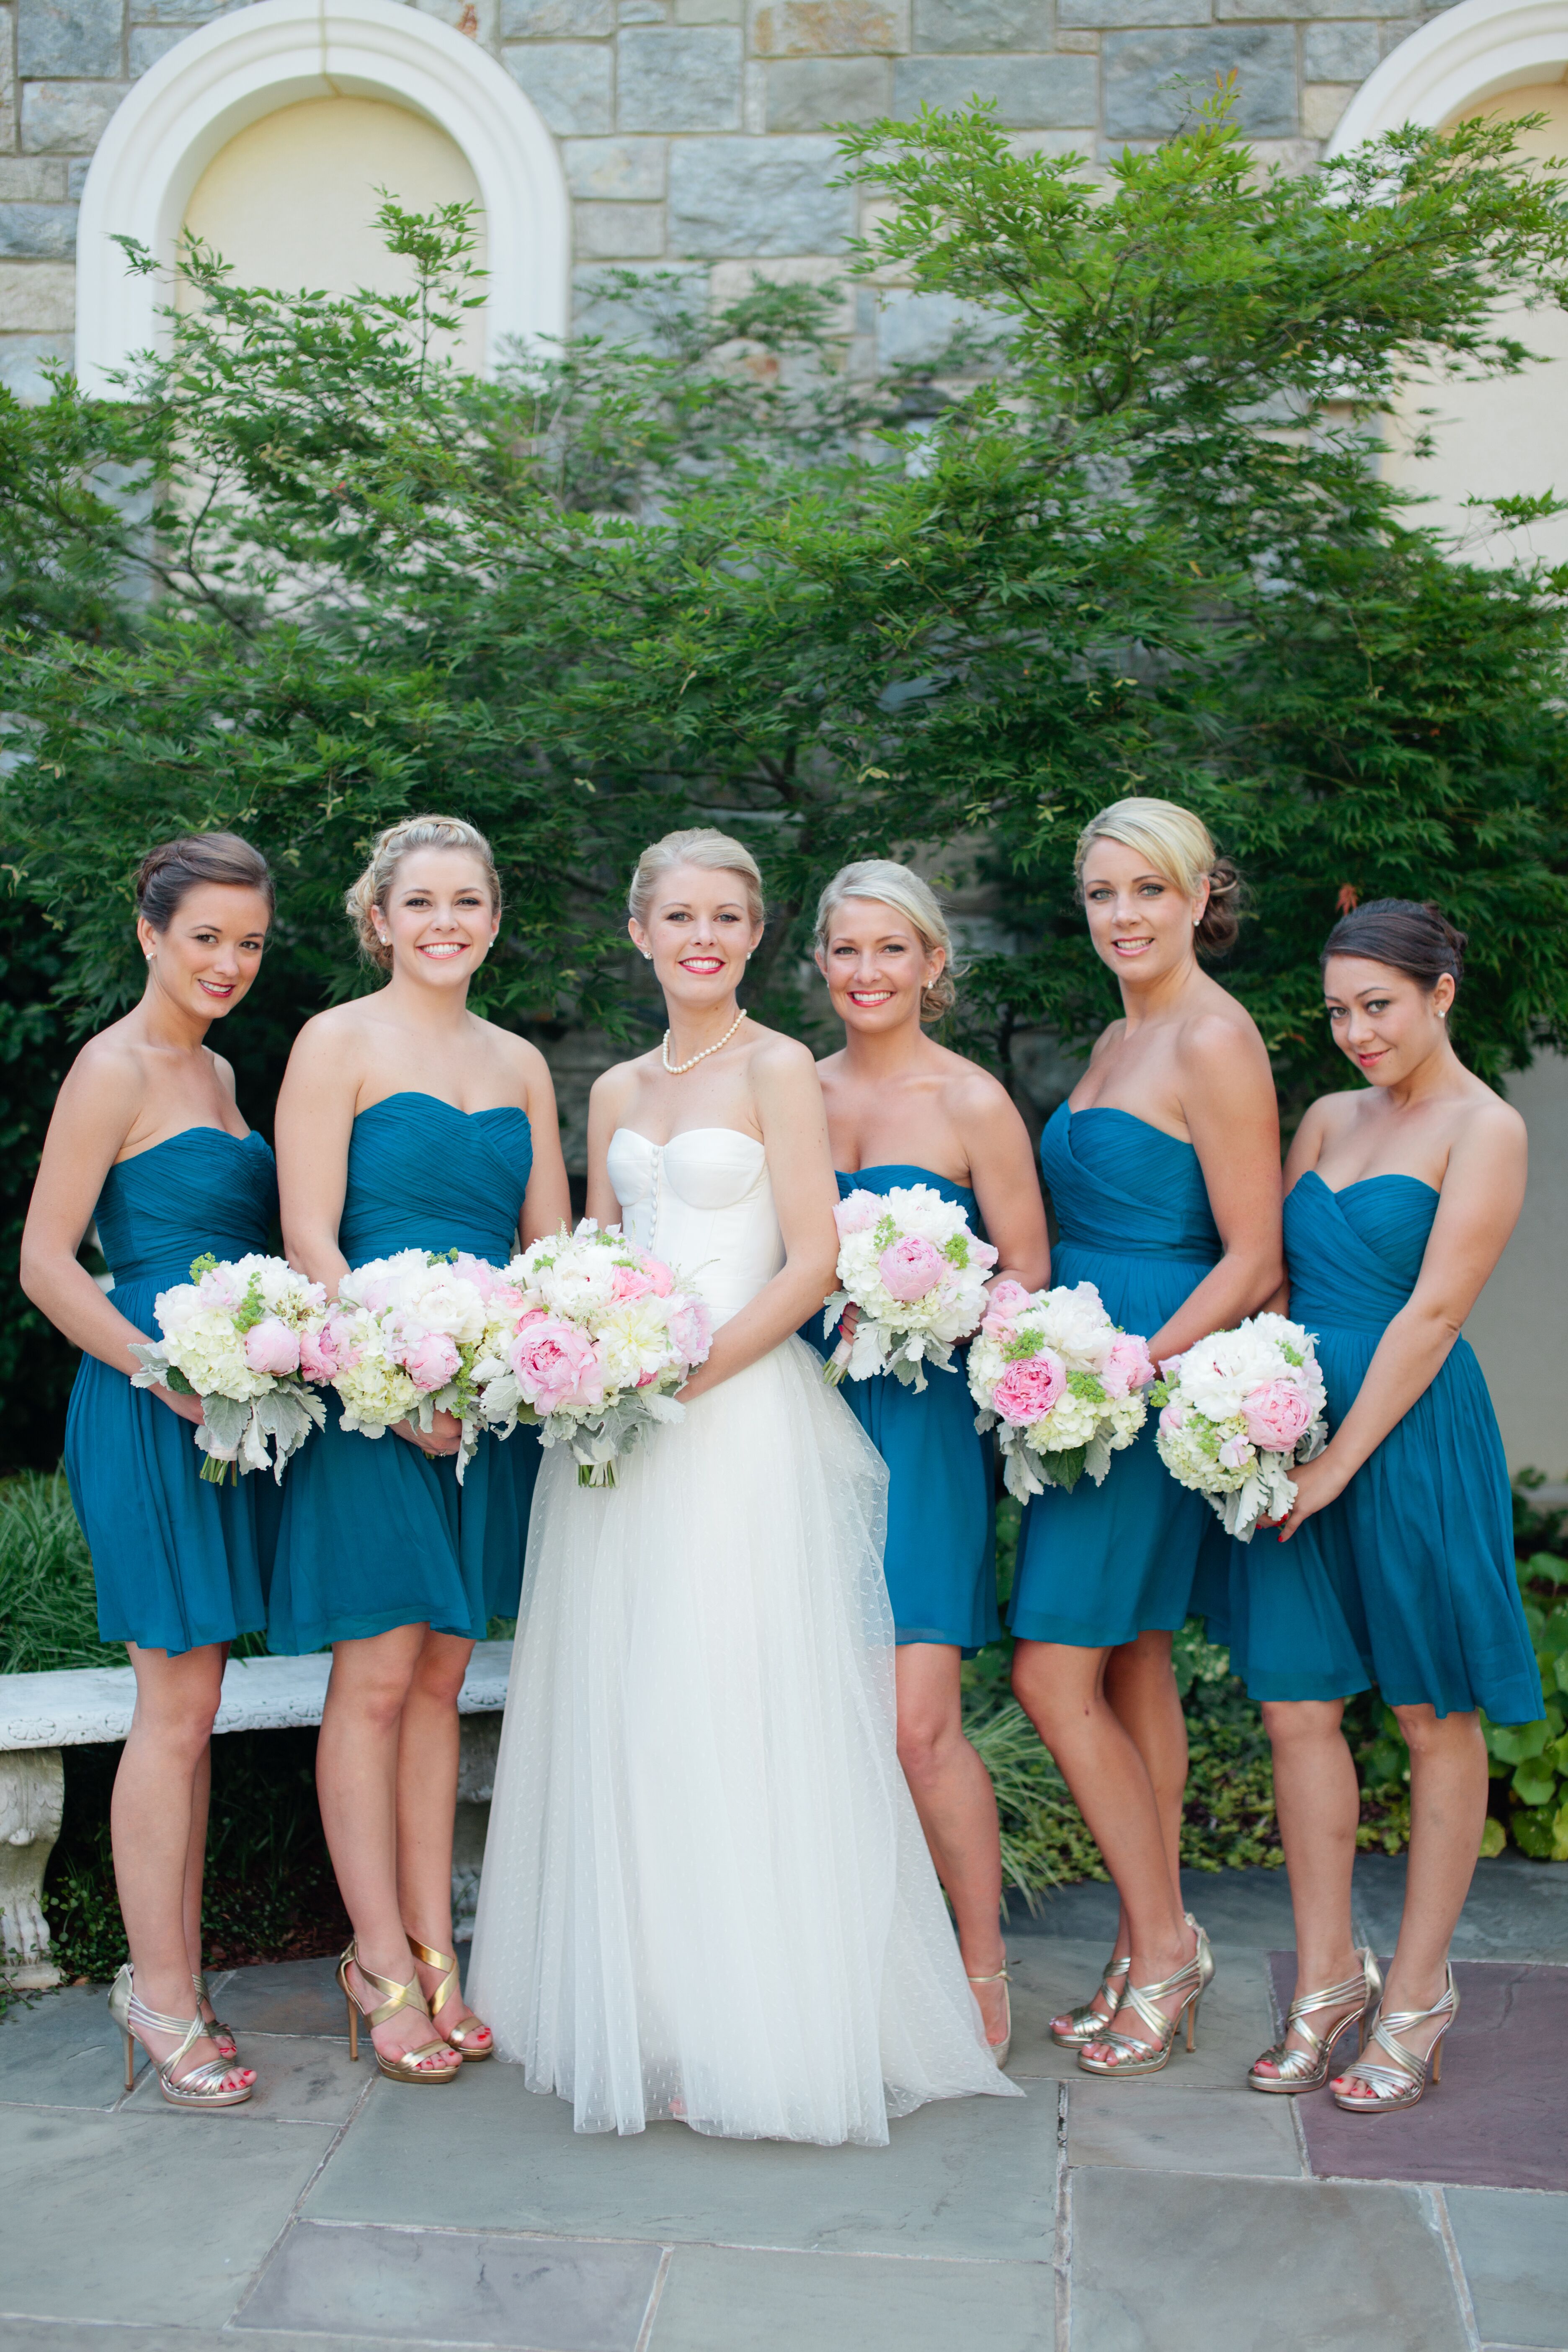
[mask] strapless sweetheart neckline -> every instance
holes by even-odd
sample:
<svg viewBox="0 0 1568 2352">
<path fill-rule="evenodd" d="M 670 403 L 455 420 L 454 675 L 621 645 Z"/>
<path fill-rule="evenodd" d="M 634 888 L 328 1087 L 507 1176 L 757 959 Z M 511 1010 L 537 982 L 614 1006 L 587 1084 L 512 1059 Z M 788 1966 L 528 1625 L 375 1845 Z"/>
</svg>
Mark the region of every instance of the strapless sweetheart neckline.
<svg viewBox="0 0 1568 2352">
<path fill-rule="evenodd" d="M 697 1136 L 720 1135 L 729 1136 L 751 1145 L 759 1151 L 765 1152 L 765 1147 L 760 1139 L 751 1136 L 745 1131 L 721 1126 L 696 1128 L 679 1131 L 663 1142 L 658 1142 L 634 1129 L 624 1126 L 615 1130 L 611 1142 L 622 1135 L 633 1138 L 651 1150 L 663 1151 L 669 1150 L 674 1144 Z"/>
<path fill-rule="evenodd" d="M 128 1167 L 194 1135 L 210 1135 L 221 1137 L 242 1148 L 255 1141 L 266 1142 L 257 1130 L 247 1130 L 244 1136 L 236 1136 L 230 1131 L 216 1126 L 199 1124 L 185 1129 L 111 1163 L 111 1168 Z"/>
<path fill-rule="evenodd" d="M 509 1104 L 484 1107 L 472 1112 L 465 1111 L 460 1107 L 425 1090 L 414 1089 L 399 1089 L 356 1112 L 355 1122 L 393 1103 L 406 1100 L 433 1103 L 460 1118 L 470 1119 L 502 1114 L 510 1114 L 527 1118 L 528 1115 L 522 1106 Z"/>
<path fill-rule="evenodd" d="M 1331 1186 L 1316 1168 L 1303 1171 L 1297 1186 L 1313 1178 L 1332 1199 L 1341 1199 L 1360 1189 L 1379 1182 L 1400 1181 L 1411 1183 L 1440 1198 L 1440 1189 L 1404 1171 L 1383 1171 L 1338 1188 Z"/>
<path fill-rule="evenodd" d="M 1068 1101 L 1063 1104 L 1070 1119 L 1080 1118 L 1101 1113 L 1121 1117 L 1186 1150 L 1195 1150 L 1190 1139 L 1178 1137 L 1152 1121 L 1115 1105 L 1097 1104 L 1077 1108 Z"/>
</svg>

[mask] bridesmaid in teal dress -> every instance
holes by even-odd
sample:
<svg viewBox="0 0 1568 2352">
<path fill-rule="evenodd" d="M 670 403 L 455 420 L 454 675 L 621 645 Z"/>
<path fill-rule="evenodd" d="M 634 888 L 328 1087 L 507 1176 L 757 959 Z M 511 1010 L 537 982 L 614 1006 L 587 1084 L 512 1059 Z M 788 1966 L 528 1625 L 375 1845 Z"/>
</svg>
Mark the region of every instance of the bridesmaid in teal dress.
<svg viewBox="0 0 1568 2352">
<path fill-rule="evenodd" d="M 530 1431 L 481 1438 L 460 1486 L 456 1476 L 458 1424 L 441 1413 L 429 1433 L 406 1422 L 375 1441 L 344 1429 L 333 1398 L 325 1428 L 289 1470 L 270 1597 L 269 1642 L 276 1651 L 334 1650 L 317 1760 L 323 1824 L 354 1937 L 339 1971 L 345 1995 L 369 2023 L 378 2065 L 393 2079 L 435 2084 L 492 2052 L 491 2035 L 463 2002 L 453 1948 L 450 1884 L 458 1753 L 458 1698 L 472 1649 L 492 1614 L 515 1615 L 539 1445 Z M 500 887 L 485 837 L 458 819 L 418 816 L 384 831 L 347 903 L 365 953 L 388 977 L 384 989 L 316 1017 L 300 1033 L 279 1098 L 277 1124 L 284 1236 L 292 1262 L 333 1294 L 348 1267 L 410 1247 L 463 1250 L 499 1265 L 569 1216 L 568 1194 L 549 1072 L 535 1048 L 468 1010 L 468 985 L 500 927 Z"/>
<path fill-rule="evenodd" d="M 902 865 L 871 859 L 845 868 L 824 891 L 816 918 L 816 959 L 846 1030 L 846 1047 L 818 1065 L 841 1195 L 923 1183 L 960 1204 L 1000 1253 L 996 1273 L 1037 1289 L 1050 1279 L 1045 1214 L 1023 1121 L 1005 1089 L 981 1068 L 922 1035 L 921 1022 L 938 1020 L 953 1003 L 949 928 L 931 887 Z M 963 1371 L 929 1370 L 922 1393 L 885 1374 L 839 1388 L 889 1467 L 885 1571 L 896 1631 L 899 1753 L 941 1879 L 952 1902 L 966 1970 L 974 1985 L 999 2065 L 1006 2059 L 1011 2021 L 999 1921 L 1002 1864 L 992 1782 L 962 1728 L 960 1662 L 1001 1633 L 995 1598 L 993 1447 L 974 1431 L 974 1409 Z M 819 1315 L 803 1333 L 819 1350 L 826 1348 Z"/>
<path fill-rule="evenodd" d="M 1113 1320 L 1145 1338 L 1157 1362 L 1256 1310 L 1277 1286 L 1281 1270 L 1278 1114 L 1268 1058 L 1251 1018 L 1198 964 L 1199 952 L 1222 952 L 1237 936 L 1237 877 L 1195 815 L 1163 799 L 1131 798 L 1100 813 L 1080 835 L 1075 864 L 1093 947 L 1118 979 L 1124 1015 L 1103 1033 L 1069 1100 L 1054 1114 L 1042 1142 L 1042 1165 L 1060 1230 L 1054 1267 L 1058 1283 L 1093 1282 Z M 1090 2001 L 1052 2021 L 1053 2037 L 1090 2074 L 1133 2078 L 1166 2064 L 1181 2019 L 1191 2021 L 1213 1970 L 1206 1940 L 1182 1907 L 1178 1846 L 1188 1754 L 1171 1661 L 1172 1636 L 1190 1612 L 1223 1596 L 1224 1548 L 1206 1502 L 1177 1486 L 1157 1460 L 1152 1422 L 1097 1488 L 1086 1476 L 1068 1493 L 1050 1487 L 1026 1507 L 1011 1603 L 1015 1690 L 1061 1769 L 1119 1890 L 1121 1913 L 1113 1955 Z"/>
<path fill-rule="evenodd" d="M 1459 1330 L 1504 1248 L 1523 1200 L 1527 1149 L 1523 1120 L 1459 1062 L 1449 1035 L 1465 942 L 1434 908 L 1389 899 L 1360 907 L 1337 924 L 1323 954 L 1324 991 L 1332 1034 L 1365 1084 L 1311 1106 L 1286 1162 L 1289 1313 L 1316 1334 L 1331 1433 L 1325 1452 L 1296 1472 L 1297 1499 L 1275 1542 L 1264 1532 L 1233 1552 L 1232 1661 L 1264 1706 L 1297 1927 L 1298 1986 L 1286 2036 L 1251 2068 L 1251 2086 L 1268 2093 L 1310 2091 L 1328 2079 L 1334 2041 L 1383 1999 L 1367 2055 L 1333 2080 L 1337 2104 L 1359 2114 L 1405 2107 L 1421 2098 L 1458 2008 L 1447 1949 L 1468 1889 L 1486 1819 L 1489 1774 L 1477 1708 L 1505 1724 L 1540 1720 L 1542 1687 L 1513 1571 L 1512 1511 L 1506 1462 L 1483 1376 Z M 1352 1946 L 1351 1888 L 1359 1805 L 1355 1769 L 1340 1727 L 1344 1696 L 1375 1684 L 1396 1715 L 1410 1752 L 1411 1831 L 1404 1917 L 1384 1993 L 1373 1956 Z"/>
<path fill-rule="evenodd" d="M 222 1257 L 268 1250 L 276 1200 L 271 1152 L 239 1114 L 231 1068 L 205 1042 L 209 1028 L 240 1003 L 258 972 L 274 905 L 266 860 L 235 835 L 212 834 L 168 841 L 148 854 L 136 878 L 137 936 L 147 971 L 141 1003 L 85 1046 L 64 1083 L 49 1126 L 22 1244 L 22 1287 L 83 1355 L 67 1414 L 66 1466 L 72 1499 L 92 1557 L 101 1639 L 125 1642 L 136 1679 L 136 1710 L 117 1772 L 110 1815 L 114 1868 L 132 1963 L 115 1982 L 110 2006 L 125 2037 L 128 2076 L 140 2041 L 157 2070 L 162 2095 L 172 2105 L 212 2107 L 247 2101 L 256 2078 L 211 2011 L 202 1974 L 201 1913 L 213 1727 L 229 1643 L 265 1621 L 261 1475 L 221 1486 L 205 1482 L 190 1424 L 201 1422 L 200 1402 L 162 1388 L 133 1390 L 132 1343 L 154 1339 L 157 1293 L 188 1279 L 192 1259 L 208 1250 Z M 80 1263 L 78 1250 L 92 1222 L 115 1279 L 108 1296 Z"/>
</svg>

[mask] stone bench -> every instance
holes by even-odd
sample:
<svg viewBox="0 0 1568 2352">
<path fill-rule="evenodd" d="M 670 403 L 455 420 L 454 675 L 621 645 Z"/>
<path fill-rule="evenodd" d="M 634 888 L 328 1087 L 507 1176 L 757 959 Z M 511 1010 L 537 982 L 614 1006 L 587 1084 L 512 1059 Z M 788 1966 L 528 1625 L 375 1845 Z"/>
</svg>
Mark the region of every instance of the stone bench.
<svg viewBox="0 0 1568 2352">
<path fill-rule="evenodd" d="M 45 1871 L 62 1823 L 65 1747 L 123 1740 L 130 1727 L 135 1696 L 134 1674 L 128 1666 L 0 1675 L 0 1980 L 20 1990 L 51 1986 L 62 1980 L 49 1956 L 49 1934 L 41 1902 Z M 478 1643 L 458 1701 L 462 1731 L 453 1881 L 455 1927 L 459 1937 L 471 1927 L 511 1652 L 510 1642 Z M 331 1659 L 325 1655 L 231 1659 L 226 1669 L 216 1734 L 314 1726 L 321 1720 Z"/>
</svg>

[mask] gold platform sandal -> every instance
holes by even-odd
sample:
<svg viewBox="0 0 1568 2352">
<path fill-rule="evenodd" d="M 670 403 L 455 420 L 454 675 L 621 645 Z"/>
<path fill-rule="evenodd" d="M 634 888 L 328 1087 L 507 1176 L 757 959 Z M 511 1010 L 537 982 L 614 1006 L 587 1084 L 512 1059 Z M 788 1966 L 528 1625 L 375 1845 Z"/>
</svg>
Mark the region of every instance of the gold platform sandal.
<svg viewBox="0 0 1568 2352">
<path fill-rule="evenodd" d="M 405 2008 L 428 2017 L 428 2008 L 416 1979 L 402 1984 L 368 1968 L 357 1953 L 357 1940 L 353 1940 L 342 1957 L 335 1975 L 347 2003 L 351 2061 L 358 2062 L 359 2020 L 373 2029 Z M 438 2084 L 452 2082 L 461 2071 L 460 2066 L 428 2067 L 419 2063 L 437 2053 L 445 2053 L 450 2045 L 438 2038 L 390 2060 L 371 2042 L 380 2074 L 395 2082 L 416 2084 Z M 347 1975 L 352 1963 L 369 1985 L 387 1997 L 374 2010 L 363 2007 L 351 1989 Z"/>
<path fill-rule="evenodd" d="M 1358 2053 L 1364 2050 L 1370 2021 L 1382 1997 L 1383 1979 L 1376 1958 L 1369 1948 L 1361 1953 L 1362 1968 L 1356 1976 L 1294 1999 L 1289 2006 L 1285 2035 L 1255 2062 L 1247 2078 L 1253 2090 L 1270 2095 L 1297 2095 L 1320 2089 L 1329 2078 L 1332 2052 L 1341 2036 L 1352 2025 L 1358 2026 Z M 1321 2034 L 1305 2022 L 1310 2015 L 1340 2012 Z M 1302 2034 L 1306 2047 L 1288 2047 L 1290 2031 Z M 1262 2075 L 1258 2068 L 1271 2063 L 1278 2072 Z"/>
<path fill-rule="evenodd" d="M 443 1981 L 428 2002 L 428 2012 L 435 2022 L 445 2006 L 459 1991 L 458 1961 L 454 1955 L 447 1955 L 409 1937 L 410 1950 L 416 1961 L 426 1967 L 446 1971 Z M 489 2059 L 494 2053 L 493 2035 L 488 2045 L 469 2046 L 468 2037 L 477 2030 L 489 2031 L 483 2021 L 471 2014 L 468 2020 L 451 2028 L 445 2037 L 448 2045 L 458 2050 L 465 2063 L 478 2063 Z"/>
<path fill-rule="evenodd" d="M 194 2109 L 234 2106 L 247 2102 L 253 2095 L 254 2083 L 231 2087 L 226 2079 L 237 2071 L 232 2058 L 206 2061 L 177 2079 L 174 2071 L 198 2040 L 208 2037 L 209 2031 L 199 2012 L 189 2021 L 152 2011 L 134 1992 L 132 1966 L 122 1965 L 107 1996 L 110 2015 L 125 2040 L 126 2091 L 134 2088 L 134 2045 L 140 2041 L 157 2078 L 163 2098 L 173 2106 Z M 159 2061 L 145 2041 L 148 2031 L 184 2038 L 169 2058 Z"/>
<path fill-rule="evenodd" d="M 1101 2059 L 1089 2056 L 1088 2044 L 1078 2053 L 1079 2070 L 1106 2078 L 1142 2078 L 1161 2072 L 1169 2063 L 1178 2030 L 1185 2021 L 1187 2052 L 1194 2048 L 1196 2016 L 1201 2000 L 1215 1972 L 1207 1936 L 1189 1914 L 1184 1916 L 1196 1933 L 1196 1948 L 1191 1960 L 1163 1980 L 1141 1987 L 1127 1983 L 1117 2014 L 1119 2018 L 1129 2008 L 1152 2036 L 1152 2040 L 1105 2029 L 1094 2040 L 1111 2054 Z M 1168 2018 L 1154 2003 L 1178 1990 L 1183 1996 L 1176 2012 Z"/>
<path fill-rule="evenodd" d="M 999 1970 L 984 1975 L 968 1975 L 967 1981 L 973 1985 L 1001 1982 L 1004 1987 L 1006 2031 L 1002 2041 L 997 2043 L 986 2043 L 999 2071 L 1005 2067 L 1010 2053 L 1013 2032 L 1010 1996 L 1010 1973 L 1005 1962 Z"/>
<path fill-rule="evenodd" d="M 232 2028 L 216 2017 L 216 2013 L 205 2023 L 205 2032 L 222 2055 L 232 2063 L 238 2057 L 237 2043 Z M 198 2014 L 204 2006 L 209 2010 L 214 2007 L 205 1970 L 192 1971 L 192 1981 L 196 1996 Z"/>
<path fill-rule="evenodd" d="M 1446 1969 L 1446 1990 L 1436 2003 L 1426 2010 L 1384 2013 L 1380 2009 L 1370 2037 L 1370 2046 L 1384 2052 L 1393 2063 L 1388 2065 L 1362 2056 L 1346 2073 L 1366 2084 L 1365 2096 L 1333 2090 L 1334 2102 L 1346 2112 L 1366 2114 L 1393 2111 L 1412 2106 L 1421 2099 L 1427 2085 L 1428 2070 L 1433 2084 L 1440 2080 L 1442 2041 L 1458 2015 L 1459 2000 L 1450 1964 Z M 1441 2020 L 1437 2032 L 1425 2059 L 1407 2050 L 1394 2037 L 1434 2020 Z"/>
<path fill-rule="evenodd" d="M 1078 2050 L 1095 2041 L 1111 2028 L 1131 1967 L 1131 1954 L 1117 1953 L 1107 1965 L 1095 1995 L 1089 2001 L 1064 2013 L 1069 2022 L 1063 2028 L 1053 2019 L 1050 2029 L 1052 2040 L 1062 2048 Z M 1111 1999 L 1110 2011 L 1098 2010 L 1094 2003 L 1102 1996 Z"/>
</svg>

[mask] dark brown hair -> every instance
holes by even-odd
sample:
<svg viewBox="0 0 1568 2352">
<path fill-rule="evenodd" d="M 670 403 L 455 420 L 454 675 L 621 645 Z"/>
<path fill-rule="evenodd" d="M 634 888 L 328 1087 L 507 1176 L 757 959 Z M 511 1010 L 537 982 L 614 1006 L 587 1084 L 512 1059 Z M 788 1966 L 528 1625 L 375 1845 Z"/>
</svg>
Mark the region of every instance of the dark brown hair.
<svg viewBox="0 0 1568 2352">
<path fill-rule="evenodd" d="M 135 877 L 135 911 L 159 932 L 165 931 L 188 891 L 204 885 L 219 885 L 253 890 L 265 897 L 270 915 L 276 908 L 275 887 L 266 858 L 243 838 L 225 831 L 176 837 L 154 846 L 142 860 Z"/>
<path fill-rule="evenodd" d="M 1451 925 L 1435 904 L 1393 898 L 1370 901 L 1347 913 L 1333 928 L 1322 951 L 1321 965 L 1336 955 L 1353 957 L 1383 964 L 1410 978 L 1429 993 L 1446 973 L 1453 979 L 1457 992 L 1463 980 L 1466 937 Z"/>
</svg>

